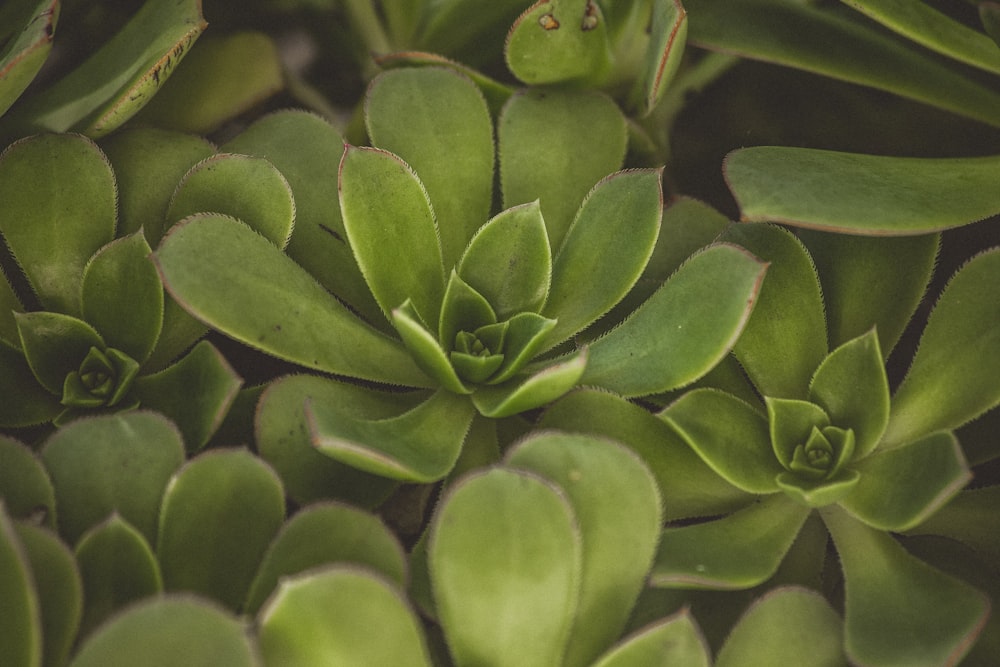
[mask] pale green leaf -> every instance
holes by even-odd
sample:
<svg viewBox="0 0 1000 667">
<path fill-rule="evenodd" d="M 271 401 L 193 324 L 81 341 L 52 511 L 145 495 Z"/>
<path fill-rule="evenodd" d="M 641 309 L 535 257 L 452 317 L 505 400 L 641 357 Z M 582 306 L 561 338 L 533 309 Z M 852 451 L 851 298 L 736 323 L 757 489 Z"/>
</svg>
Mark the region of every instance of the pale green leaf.
<svg viewBox="0 0 1000 667">
<path fill-rule="evenodd" d="M 639 106 L 640 115 L 647 115 L 657 106 L 677 70 L 680 65 L 686 41 L 687 31 L 687 13 L 679 0 L 654 0 L 649 34 L 650 38 L 636 83 L 643 94 L 642 102 Z M 627 34 L 622 37 L 626 40 L 634 39 L 635 35 Z"/>
<path fill-rule="evenodd" d="M 592 667 L 635 667 L 681 665 L 685 667 L 709 667 L 711 663 L 709 649 L 701 632 L 689 611 L 685 609 L 667 618 L 652 624 L 632 634 L 610 650 L 594 663 Z"/>
<path fill-rule="evenodd" d="M 480 387 L 472 394 L 472 401 L 482 415 L 493 418 L 507 417 L 541 407 L 557 399 L 577 385 L 585 372 L 588 361 L 588 351 L 583 348 L 566 357 L 535 369 L 529 369 L 523 374 L 500 384 Z"/>
</svg>

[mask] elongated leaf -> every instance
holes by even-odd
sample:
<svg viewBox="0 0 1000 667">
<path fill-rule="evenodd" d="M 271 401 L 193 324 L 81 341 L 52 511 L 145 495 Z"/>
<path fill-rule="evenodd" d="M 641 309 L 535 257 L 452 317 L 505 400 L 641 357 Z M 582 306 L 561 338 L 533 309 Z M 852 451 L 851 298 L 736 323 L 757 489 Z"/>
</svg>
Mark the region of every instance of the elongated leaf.
<svg viewBox="0 0 1000 667">
<path fill-rule="evenodd" d="M 561 342 L 594 322 L 620 301 L 639 278 L 651 256 L 659 234 L 663 202 L 660 170 L 635 170 L 615 173 L 599 182 L 585 198 L 556 255 L 552 268 L 552 286 L 543 314 L 558 321 L 548 339 L 551 346 Z"/>
<path fill-rule="evenodd" d="M 996 291 L 1000 273 L 1000 250 L 991 250 L 972 259 L 951 279 L 930 317 L 909 372 L 893 398 L 889 425 L 884 437 L 887 445 L 903 444 L 935 430 L 956 428 L 1000 403 L 1000 369 L 997 357 L 989 352 L 997 347 L 1000 330 L 996 325 L 1000 312 L 1000 294 Z"/>
<path fill-rule="evenodd" d="M 637 396 L 665 391 L 686 385 L 704 375 L 729 352 L 746 323 L 756 299 L 766 266 L 745 250 L 729 244 L 717 244 L 693 256 L 648 300 L 618 327 L 591 344 L 588 365 L 581 382 L 603 387 L 627 396 Z"/>
<path fill-rule="evenodd" d="M 0 156 L 0 200 L 5 204 L 0 209 L 0 232 L 45 308 L 76 316 L 80 315 L 80 283 L 86 263 L 97 250 L 112 240 L 115 228 L 116 212 L 114 175 L 104 154 L 89 140 L 78 135 L 49 135 L 28 138 L 8 146 Z"/>
<path fill-rule="evenodd" d="M 995 563 L 1000 556 L 1000 530 L 996 530 L 1000 522 L 1000 515 L 995 510 L 1000 499 L 1000 486 L 994 485 L 961 491 L 942 507 L 910 530 L 908 534 L 946 536 L 967 545 L 988 560 Z"/>
<path fill-rule="evenodd" d="M 906 42 L 888 36 L 862 19 L 787 0 L 754 0 L 735 3 L 724 0 L 686 0 L 684 4 L 689 14 L 689 42 L 695 45 L 801 69 L 837 79 L 881 89 L 995 125 L 1000 125 L 1000 94 L 957 73 Z"/>
<path fill-rule="evenodd" d="M 434 334 L 425 327 L 408 299 L 400 307 L 393 310 L 391 314 L 393 325 L 418 367 L 441 387 L 455 393 L 466 394 L 471 391 L 463 382 L 448 354 Z M 441 322 L 444 327 L 456 310 L 464 310 L 468 316 L 470 303 L 485 306 L 480 310 L 492 315 L 492 311 L 481 296 L 476 294 L 469 288 L 461 295 L 467 297 L 471 294 L 473 298 L 456 298 L 456 291 L 462 289 L 452 290 L 457 285 L 467 287 L 453 272 L 446 297 Z M 451 335 L 449 345 L 453 344 L 455 335 Z"/>
<path fill-rule="evenodd" d="M 956 664 L 968 649 L 987 617 L 989 605 L 985 596 L 967 584 L 928 565 L 906 552 L 891 536 L 868 527 L 848 516 L 842 510 L 823 510 L 823 518 L 834 539 L 845 576 L 845 645 L 848 656 L 855 662 L 872 665 L 906 665 L 916 667 Z"/>
<path fill-rule="evenodd" d="M 918 158 L 881 156 L 789 147 L 756 147 L 733 151 L 724 162 L 724 172 L 731 190 L 738 201 L 744 220 L 773 221 L 829 231 L 882 236 L 925 234 L 963 225 L 1000 213 L 1000 198 L 992 187 L 1000 176 L 1000 156 L 965 158 Z"/>
<path fill-rule="evenodd" d="M 467 397 L 440 390 L 423 403 L 397 416 L 380 419 L 366 419 L 335 404 L 316 402 L 308 404 L 306 409 L 315 446 L 324 454 L 365 471 L 395 479 L 427 483 L 444 477 L 455 464 L 475 412 Z"/>
<path fill-rule="evenodd" d="M 42 621 L 39 597 L 34 587 L 33 576 L 27 554 L 18 536 L 15 525 L 7 514 L 2 503 L 0 503 L 0 588 L 4 595 L 4 613 L 0 615 L 0 654 L 5 662 L 28 667 L 37 667 L 41 666 L 42 642 Z"/>
<path fill-rule="evenodd" d="M 0 269 L 0 310 L 0 344 L 13 349 L 20 349 L 20 342 L 13 313 L 24 312 L 25 309 L 20 298 L 15 292 L 6 271 Z"/>
<path fill-rule="evenodd" d="M 149 667 L 174 667 L 181 664 L 190 667 L 257 667 L 260 663 L 246 624 L 231 614 L 203 599 L 185 595 L 168 595 L 148 598 L 128 608 L 104 625 L 85 642 L 70 664 L 71 667 L 102 667 L 141 663 Z"/>
<path fill-rule="evenodd" d="M 56 512 L 54 492 L 51 480 L 36 453 L 24 444 L 10 437 L 2 436 L 0 440 L 0 498 L 9 516 L 14 519 L 27 520 L 52 528 L 56 525 Z"/>
<path fill-rule="evenodd" d="M 644 665 L 684 665 L 688 667 L 708 667 L 711 663 L 709 649 L 696 623 L 686 609 L 674 615 L 646 627 L 625 639 L 594 663 L 592 667 L 638 667 Z"/>
<path fill-rule="evenodd" d="M 647 115 L 657 106 L 681 62 L 687 35 L 687 13 L 679 0 L 654 0 L 649 35 L 650 39 L 641 68 L 641 73 L 637 81 L 643 94 L 642 103 L 639 107 L 640 115 Z M 625 35 L 626 40 L 634 39 L 634 35 Z"/>
<path fill-rule="evenodd" d="M 418 177 L 407 164 L 392 154 L 381 150 L 348 146 L 341 161 L 339 181 L 340 202 L 346 233 L 357 262 L 375 298 L 385 315 L 409 298 L 425 322 L 437 321 L 444 289 L 445 277 L 437 226 L 427 193 Z"/>
<path fill-rule="evenodd" d="M 551 248 L 560 248 L 564 237 L 582 201 L 595 184 L 607 175 L 620 169 L 626 148 L 626 126 L 621 112 L 610 99 L 595 91 L 530 90 L 516 94 L 505 104 L 497 124 L 500 177 L 504 209 L 538 199 L 546 222 Z"/>
<path fill-rule="evenodd" d="M 184 459 L 183 445 L 176 428 L 160 415 L 144 412 L 133 412 L 79 420 L 60 430 L 48 439 L 41 450 L 41 458 L 52 479 L 59 513 L 58 522 L 60 533 L 69 543 L 74 543 L 89 528 L 117 512 L 152 542 L 155 538 L 161 498 L 168 481 Z"/>
<path fill-rule="evenodd" d="M 534 472 L 555 483 L 567 496 L 577 518 L 583 549 L 577 614 L 563 661 L 563 665 L 587 665 L 611 646 L 621 633 L 643 586 L 655 552 L 662 523 L 658 487 L 650 471 L 633 452 L 616 443 L 592 436 L 545 433 L 523 439 L 505 456 L 505 465 Z"/>
<path fill-rule="evenodd" d="M 770 265 L 753 312 L 733 350 L 740 363 L 760 393 L 772 398 L 805 398 L 810 378 L 827 353 L 826 332 L 823 296 L 813 263 L 807 251 L 794 235 L 775 225 L 745 224 L 731 226 L 721 237 L 745 248 Z"/>
<path fill-rule="evenodd" d="M 206 214 L 191 218 L 173 229 L 153 256 L 168 292 L 187 310 L 204 322 L 234 338 L 268 353 L 304 366 L 338 374 L 398 384 L 425 385 L 428 381 L 413 363 L 403 346 L 366 325 L 320 286 L 313 278 L 269 242 L 242 223 L 224 216 Z"/>
<path fill-rule="evenodd" d="M 261 612 L 259 619 L 260 650 L 267 665 L 397 665 L 409 667 L 428 667 L 432 664 L 418 618 L 409 607 L 400 591 L 386 580 L 363 568 L 338 566 L 308 573 L 285 581 Z"/>
<path fill-rule="evenodd" d="M 4 114 L 32 81 L 50 53 L 60 10 L 59 0 L 19 0 L 9 3 L 0 10 L 0 42 L 5 46 L 0 52 L 0 115 Z"/>
<path fill-rule="evenodd" d="M 120 32 L 70 74 L 17 109 L 17 123 L 34 131 L 64 132 L 71 129 L 95 137 L 109 133 L 123 123 L 144 106 L 168 77 L 207 25 L 202 16 L 200 0 L 182 0 L 176 3 L 146 2 Z"/>
<path fill-rule="evenodd" d="M 388 70 L 376 78 L 369 87 L 365 100 L 365 121 L 373 145 L 396 154 L 414 169 L 426 189 L 434 210 L 440 235 L 441 250 L 446 272 L 455 265 L 475 231 L 488 218 L 492 200 L 494 153 L 492 120 L 482 94 L 472 81 L 452 70 L 436 67 Z"/>
<path fill-rule="evenodd" d="M 749 588 L 765 582 L 774 575 L 810 513 L 810 509 L 779 494 L 755 502 L 746 508 L 716 520 L 680 527 L 668 527 L 663 531 L 656 560 L 653 566 L 650 581 L 653 586 L 734 590 Z"/>
<path fill-rule="evenodd" d="M 549 667 L 560 663 L 572 627 L 581 567 L 581 540 L 570 505 L 552 484 L 526 473 L 502 469 L 473 473 L 453 485 L 439 507 L 432 525 L 428 550 L 430 570 L 439 616 L 450 651 L 457 664 L 490 664 L 498 666 Z"/>
<path fill-rule="evenodd" d="M 542 407 L 562 396 L 578 384 L 585 371 L 588 360 L 588 351 L 584 348 L 565 358 L 497 385 L 479 387 L 472 395 L 472 401 L 482 415 L 494 418 L 506 417 Z"/>
</svg>

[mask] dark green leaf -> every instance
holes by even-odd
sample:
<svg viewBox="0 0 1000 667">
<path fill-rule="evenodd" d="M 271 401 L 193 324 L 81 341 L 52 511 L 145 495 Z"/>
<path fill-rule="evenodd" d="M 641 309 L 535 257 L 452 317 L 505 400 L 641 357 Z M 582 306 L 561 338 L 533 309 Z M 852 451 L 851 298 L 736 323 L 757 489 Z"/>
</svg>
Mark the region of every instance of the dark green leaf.
<svg viewBox="0 0 1000 667">
<path fill-rule="evenodd" d="M 7 436 L 0 436 L 0 499 L 3 503 L 6 511 L 13 519 L 29 521 L 52 528 L 56 525 L 56 510 L 53 486 L 48 474 L 34 451 L 20 442 Z"/>
<path fill-rule="evenodd" d="M 0 656 L 7 663 L 29 667 L 39 667 L 42 663 L 42 615 L 39 596 L 34 587 L 34 581 L 27 553 L 17 533 L 16 526 L 7 514 L 2 503 L 0 503 L 0 588 L 4 593 L 4 613 L 0 615 Z"/>
<path fill-rule="evenodd" d="M 38 311 L 27 313 L 19 313 L 15 315 L 25 356 L 38 382 L 53 394 L 61 397 L 66 376 L 78 370 L 92 348 L 103 350 L 105 346 L 101 337 L 89 324 L 71 316 L 53 312 Z"/>
<path fill-rule="evenodd" d="M 768 416 L 767 421 L 774 455 L 783 468 L 791 471 L 796 449 L 805 445 L 814 431 L 830 426 L 830 417 L 822 408 L 808 401 L 765 397 Z"/>
<path fill-rule="evenodd" d="M 0 115 L 4 114 L 35 77 L 50 53 L 60 10 L 59 0 L 19 0 L 5 4 L 0 10 L 0 57 Z"/>
<path fill-rule="evenodd" d="M 55 418 L 63 409 L 59 402 L 59 397 L 49 392 L 38 383 L 23 355 L 0 344 L 0 394 L 6 398 L 0 404 L 0 424 L 6 427 L 19 427 L 36 425 L 48 422 Z"/>
</svg>

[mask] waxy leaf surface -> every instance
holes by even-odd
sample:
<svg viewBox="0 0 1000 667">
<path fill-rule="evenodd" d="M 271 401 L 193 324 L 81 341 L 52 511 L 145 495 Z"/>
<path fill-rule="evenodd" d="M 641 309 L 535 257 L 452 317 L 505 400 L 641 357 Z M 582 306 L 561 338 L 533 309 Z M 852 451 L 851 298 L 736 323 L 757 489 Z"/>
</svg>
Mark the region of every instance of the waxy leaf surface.
<svg viewBox="0 0 1000 667">
<path fill-rule="evenodd" d="M 652 4 L 652 14 L 649 35 L 650 39 L 642 63 L 637 81 L 638 89 L 643 93 L 642 102 L 639 106 L 639 114 L 645 115 L 651 112 L 662 98 L 664 93 L 678 68 L 684 51 L 687 33 L 687 13 L 679 0 L 654 0 Z M 623 36 L 627 40 L 634 39 L 633 35 Z"/>
<path fill-rule="evenodd" d="M 482 415 L 495 418 L 506 417 L 541 407 L 555 400 L 576 386 L 585 372 L 588 361 L 588 351 L 584 348 L 547 366 L 529 371 L 502 384 L 480 387 L 472 395 L 472 402 Z"/>
<path fill-rule="evenodd" d="M 689 667 L 709 667 L 711 663 L 709 649 L 695 621 L 688 611 L 684 610 L 663 620 L 650 625 L 624 639 L 594 663 L 592 667 L 639 667 L 644 665 L 677 664 Z"/>
<path fill-rule="evenodd" d="M 51 528 L 56 525 L 56 513 L 54 490 L 48 474 L 35 451 L 9 436 L 1 436 L 0 441 L 0 498 L 8 515 L 17 520 L 35 520 L 40 524 Z"/>
<path fill-rule="evenodd" d="M 39 597 L 34 587 L 34 581 L 28 557 L 17 533 L 16 525 L 7 514 L 4 507 L 0 504 L 0 588 L 4 593 L 4 614 L 0 615 L 0 654 L 7 663 L 36 667 L 41 666 L 42 642 L 41 614 Z"/>
</svg>

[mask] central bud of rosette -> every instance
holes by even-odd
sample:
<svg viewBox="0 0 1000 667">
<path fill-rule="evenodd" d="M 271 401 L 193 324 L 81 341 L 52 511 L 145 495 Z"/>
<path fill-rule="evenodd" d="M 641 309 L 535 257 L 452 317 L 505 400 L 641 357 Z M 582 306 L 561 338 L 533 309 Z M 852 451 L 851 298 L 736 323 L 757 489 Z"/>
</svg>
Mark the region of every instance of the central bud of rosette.
<svg viewBox="0 0 1000 667">
<path fill-rule="evenodd" d="M 788 466 L 789 470 L 807 479 L 816 480 L 828 479 L 836 475 L 851 458 L 854 450 L 854 434 L 852 430 L 829 426 L 821 428 L 814 426 L 806 442 L 797 446 L 794 450 L 791 462 Z"/>
<path fill-rule="evenodd" d="M 64 406 L 75 408 L 93 408 L 117 406 L 128 392 L 139 370 L 139 365 L 127 355 L 113 348 L 102 351 L 92 346 L 76 372 L 69 373 L 65 379 L 62 400 Z"/>
</svg>

